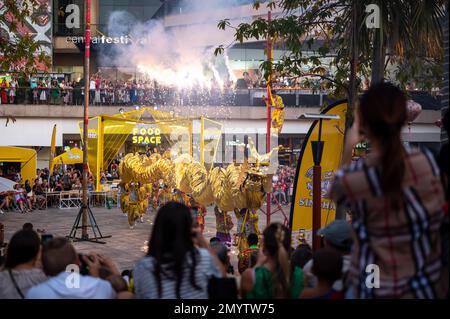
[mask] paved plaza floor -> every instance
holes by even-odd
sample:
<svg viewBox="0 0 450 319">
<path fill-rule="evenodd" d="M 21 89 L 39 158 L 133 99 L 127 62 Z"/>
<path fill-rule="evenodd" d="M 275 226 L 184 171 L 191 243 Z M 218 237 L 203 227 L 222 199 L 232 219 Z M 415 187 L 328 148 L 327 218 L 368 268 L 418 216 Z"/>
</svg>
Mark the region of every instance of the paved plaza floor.
<svg viewBox="0 0 450 319">
<path fill-rule="evenodd" d="M 145 255 L 147 244 L 156 212 L 150 209 L 145 216 L 144 223 L 138 223 L 134 229 L 129 228 L 126 215 L 118 208 L 109 209 L 102 207 L 93 207 L 92 210 L 101 231 L 103 235 L 110 235 L 113 237 L 104 239 L 107 244 L 101 244 L 86 242 L 75 242 L 74 245 L 78 252 L 87 253 L 92 251 L 101 253 L 110 256 L 116 263 L 121 270 L 132 268 L 136 261 Z M 17 230 L 21 229 L 23 224 L 27 222 L 32 222 L 35 230 L 44 228 L 47 234 L 51 234 L 55 236 L 65 236 L 69 235 L 79 209 L 66 209 L 50 208 L 46 210 L 36 210 L 30 213 L 22 214 L 15 212 L 7 212 L 4 214 L 0 214 L 0 223 L 3 223 L 5 228 L 5 241 L 9 241 L 11 237 Z M 204 236 L 208 240 L 215 235 L 216 231 L 214 211 L 211 205 L 205 219 L 205 225 Z M 266 225 L 266 216 L 260 211 L 259 225 L 261 232 Z M 282 222 L 284 219 L 282 212 L 279 212 L 271 216 L 271 221 L 277 221 Z M 236 268 L 237 260 L 236 254 L 237 249 L 232 245 L 231 252 L 232 263 Z M 236 220 L 234 214 L 231 214 L 235 226 L 231 233 L 236 233 Z M 283 206 L 284 213 L 289 217 L 289 206 Z M 89 228 L 89 236 L 93 235 Z M 276 208 L 272 206 L 272 211 Z M 79 235 L 81 230 L 76 234 Z"/>
</svg>

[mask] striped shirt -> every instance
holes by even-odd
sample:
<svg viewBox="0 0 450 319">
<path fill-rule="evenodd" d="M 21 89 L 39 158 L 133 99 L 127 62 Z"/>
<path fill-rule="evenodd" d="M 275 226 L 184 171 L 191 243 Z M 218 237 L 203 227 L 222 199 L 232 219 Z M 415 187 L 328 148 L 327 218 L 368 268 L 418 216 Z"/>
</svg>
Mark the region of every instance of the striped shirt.
<svg viewBox="0 0 450 319">
<path fill-rule="evenodd" d="M 441 242 L 439 230 L 444 218 L 444 196 L 438 167 L 430 151 L 407 150 L 405 162 L 405 175 L 403 181 L 403 204 L 401 209 L 393 211 L 390 207 L 381 187 L 380 171 L 375 154 L 362 161 L 356 162 L 338 171 L 330 190 L 330 197 L 339 205 L 343 205 L 351 210 L 354 233 L 354 245 L 352 251 L 352 259 L 348 277 L 355 298 L 441 298 L 446 291 L 441 284 Z M 371 264 L 378 265 L 380 273 L 380 288 L 370 288 L 374 272 L 366 267 Z"/>
<path fill-rule="evenodd" d="M 209 279 L 213 276 L 220 277 L 220 273 L 211 256 L 208 250 L 199 248 L 197 251 L 197 264 L 194 272 L 196 285 L 200 287 L 198 290 L 190 284 L 190 271 L 192 263 L 191 258 L 187 256 L 186 264 L 184 268 L 182 282 L 180 288 L 180 295 L 182 299 L 208 299 L 208 293 L 207 291 Z M 146 256 L 137 262 L 133 273 L 135 290 L 136 297 L 142 299 L 159 299 L 157 282 L 153 272 L 154 270 L 154 257 Z M 162 299 L 176 299 L 176 279 L 167 277 L 161 274 Z"/>
</svg>

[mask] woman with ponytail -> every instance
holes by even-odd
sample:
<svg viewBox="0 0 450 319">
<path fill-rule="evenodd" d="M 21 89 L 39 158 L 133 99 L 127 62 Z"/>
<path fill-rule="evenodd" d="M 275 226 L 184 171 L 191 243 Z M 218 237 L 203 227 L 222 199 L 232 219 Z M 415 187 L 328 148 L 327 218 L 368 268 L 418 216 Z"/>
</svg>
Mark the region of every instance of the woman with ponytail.
<svg viewBox="0 0 450 319">
<path fill-rule="evenodd" d="M 343 166 L 336 174 L 330 190 L 330 196 L 338 206 L 344 206 L 352 210 L 352 223 L 355 237 L 350 271 L 348 277 L 350 287 L 348 294 L 356 298 L 441 298 L 447 289 L 441 278 L 441 251 L 439 230 L 444 218 L 443 210 L 444 196 L 438 167 L 432 154 L 427 150 L 412 150 L 404 147 L 401 138 L 402 129 L 407 121 L 406 96 L 400 89 L 389 83 L 380 83 L 370 87 L 362 96 L 354 118 L 354 124 L 347 134 L 343 157 Z M 371 152 L 364 160 L 350 163 L 353 146 L 364 139 L 370 140 Z M 373 270 L 366 272 L 368 265 L 377 265 Z M 379 270 L 379 277 L 375 276 Z"/>
<path fill-rule="evenodd" d="M 254 268 L 249 268 L 243 272 L 241 280 L 241 294 L 242 298 L 255 299 L 290 298 L 290 297 L 297 298 L 303 288 L 303 273 L 300 271 L 294 271 L 292 278 L 290 278 L 289 256 L 290 242 L 290 238 L 288 229 L 279 223 L 272 223 L 263 231 L 263 242 L 262 249 L 259 255 L 257 263 Z"/>
</svg>

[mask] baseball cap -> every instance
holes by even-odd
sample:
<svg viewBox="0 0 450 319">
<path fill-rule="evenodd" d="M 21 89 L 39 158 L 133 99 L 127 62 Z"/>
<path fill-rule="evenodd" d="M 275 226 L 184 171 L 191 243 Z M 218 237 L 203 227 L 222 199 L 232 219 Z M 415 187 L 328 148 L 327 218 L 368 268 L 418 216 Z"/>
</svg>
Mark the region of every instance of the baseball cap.
<svg viewBox="0 0 450 319">
<path fill-rule="evenodd" d="M 345 250 L 349 250 L 351 246 L 353 241 L 352 236 L 352 227 L 347 221 L 343 220 L 335 220 L 318 231 L 318 235 L 323 236 L 329 243 L 338 248 Z"/>
</svg>

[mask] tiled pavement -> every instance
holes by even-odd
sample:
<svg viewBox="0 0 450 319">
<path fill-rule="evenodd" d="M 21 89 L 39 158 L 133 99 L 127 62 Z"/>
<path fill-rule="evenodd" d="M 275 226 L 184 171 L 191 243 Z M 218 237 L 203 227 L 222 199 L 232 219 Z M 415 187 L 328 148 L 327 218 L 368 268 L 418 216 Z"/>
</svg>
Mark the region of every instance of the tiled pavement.
<svg viewBox="0 0 450 319">
<path fill-rule="evenodd" d="M 104 239 L 106 244 L 101 244 L 86 242 L 75 242 L 74 245 L 78 252 L 86 253 L 92 251 L 98 252 L 110 256 L 122 270 L 132 268 L 135 262 L 145 254 L 147 242 L 150 234 L 152 222 L 155 216 L 155 212 L 151 209 L 145 216 L 144 224 L 138 223 L 134 229 L 129 229 L 126 215 L 121 212 L 118 208 L 107 209 L 103 207 L 93 207 L 92 210 L 101 231 L 103 235 L 112 235 L 112 237 Z M 4 214 L 0 214 L 0 222 L 5 225 L 5 241 L 9 241 L 14 232 L 20 229 L 25 222 L 31 222 L 35 229 L 45 229 L 47 233 L 55 236 L 68 236 L 79 209 L 66 209 L 50 208 L 44 211 L 37 210 L 30 213 L 24 214 L 13 212 L 7 212 Z M 215 219 L 213 207 L 209 207 L 205 222 L 206 222 L 204 234 L 208 240 L 215 235 Z M 259 227 L 262 231 L 266 225 L 266 216 L 262 213 L 260 213 Z M 284 218 L 280 212 L 271 216 L 271 221 L 278 221 L 282 222 Z M 236 267 L 237 259 L 235 246 L 231 250 L 232 262 Z M 283 206 L 285 214 L 289 217 L 289 206 Z M 234 225 L 236 225 L 235 216 L 231 213 Z M 89 234 L 92 238 L 92 233 L 89 228 Z M 236 226 L 232 232 L 236 232 Z M 79 229 L 77 235 L 81 234 Z"/>
</svg>

